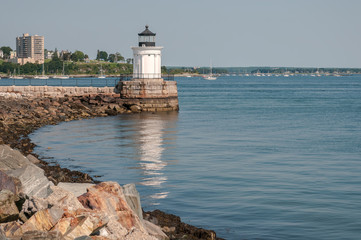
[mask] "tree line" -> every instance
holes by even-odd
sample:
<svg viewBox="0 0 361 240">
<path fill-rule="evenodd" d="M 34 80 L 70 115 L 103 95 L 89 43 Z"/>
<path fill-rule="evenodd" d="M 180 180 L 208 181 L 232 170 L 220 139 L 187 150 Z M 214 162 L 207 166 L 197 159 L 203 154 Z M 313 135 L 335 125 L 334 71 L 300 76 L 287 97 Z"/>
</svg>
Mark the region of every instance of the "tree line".
<svg viewBox="0 0 361 240">
<path fill-rule="evenodd" d="M 55 51 L 49 51 L 46 49 L 44 49 L 44 56 L 47 56 L 49 52 L 51 56 L 52 54 L 52 59 L 57 57 L 61 59 L 60 60 L 64 61 L 83 62 L 87 60 L 89 60 L 89 55 L 79 50 L 74 51 L 76 52 L 61 51 L 60 54 L 56 48 Z M 117 63 L 118 62 L 124 62 L 131 63 L 131 59 L 130 58 L 126 59 L 118 52 L 108 54 L 106 51 L 101 50 L 97 50 L 96 60 L 101 61 Z M 14 50 L 11 47 L 7 46 L 3 46 L 0 48 L 3 52 L 3 59 L 9 59 L 10 57 L 10 52 Z"/>
<path fill-rule="evenodd" d="M 6 61 L 6 60 L 10 58 L 10 54 L 12 50 L 11 47 L 5 46 L 0 47 L 3 53 L 3 58 L 5 61 L 0 61 L 0 73 L 13 74 L 40 75 L 44 68 L 45 74 L 58 74 L 62 73 L 64 67 L 64 74 L 100 74 L 100 62 L 89 62 L 89 56 L 83 52 L 78 50 L 74 52 L 62 51 L 59 53 L 56 48 L 55 51 L 49 51 L 44 48 L 44 56 L 47 56 L 49 52 L 52 57 L 44 62 L 44 64 L 28 63 L 22 65 Z M 123 56 L 118 52 L 109 54 L 105 51 L 98 51 L 96 60 L 101 61 L 103 70 L 106 74 L 131 74 L 132 70 L 131 59 L 125 60 Z"/>
<path fill-rule="evenodd" d="M 76 50 L 76 51 L 72 53 L 72 52 L 63 51 L 59 54 L 56 49 L 53 54 L 53 58 L 55 57 L 59 57 L 60 59 L 64 61 L 83 62 L 87 60 L 89 60 L 89 56 L 83 52 L 79 50 Z M 102 51 L 98 50 L 97 53 L 96 60 L 101 61 L 117 63 L 118 62 L 125 62 L 125 58 L 118 52 L 109 54 L 105 51 Z"/>
<path fill-rule="evenodd" d="M 1 51 L 2 49 L 3 53 L 3 59 L 8 59 L 10 56 L 10 52 L 13 51 L 9 46 L 4 46 L 0 48 Z"/>
<path fill-rule="evenodd" d="M 44 63 L 44 68 L 45 74 L 56 75 L 62 73 L 64 63 L 64 74 L 68 75 L 71 74 L 84 74 L 95 75 L 100 74 L 100 68 L 101 68 L 99 63 L 85 63 L 69 62 L 60 60 L 55 58 L 50 61 Z M 0 73 L 11 75 L 13 74 L 22 75 L 41 75 L 43 68 L 42 64 L 27 63 L 23 65 L 13 63 L 9 62 L 2 62 L 0 65 Z M 132 74 L 132 64 L 122 63 L 112 63 L 108 62 L 102 64 L 102 69 L 105 74 L 112 74 L 116 75 L 121 74 Z"/>
</svg>

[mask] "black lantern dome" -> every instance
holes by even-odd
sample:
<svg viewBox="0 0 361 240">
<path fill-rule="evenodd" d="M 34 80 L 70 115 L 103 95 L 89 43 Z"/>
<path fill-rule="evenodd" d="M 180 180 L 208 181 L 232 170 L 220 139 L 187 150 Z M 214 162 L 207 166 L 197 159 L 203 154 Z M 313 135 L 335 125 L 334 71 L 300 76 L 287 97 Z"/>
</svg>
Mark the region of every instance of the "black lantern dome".
<svg viewBox="0 0 361 240">
<path fill-rule="evenodd" d="M 138 37 L 139 47 L 147 46 L 145 47 L 151 47 L 155 46 L 155 36 L 156 34 L 152 32 L 148 29 L 149 27 L 147 24 L 145 27 L 146 29 L 142 32 L 138 34 Z"/>
</svg>

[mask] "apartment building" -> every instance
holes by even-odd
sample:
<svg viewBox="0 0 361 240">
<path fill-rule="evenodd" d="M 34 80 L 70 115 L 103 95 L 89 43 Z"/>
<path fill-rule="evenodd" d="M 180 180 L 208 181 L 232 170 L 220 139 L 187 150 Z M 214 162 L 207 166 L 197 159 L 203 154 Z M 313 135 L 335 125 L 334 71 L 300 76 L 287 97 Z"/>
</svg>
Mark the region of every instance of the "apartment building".
<svg viewBox="0 0 361 240">
<path fill-rule="evenodd" d="M 38 64 L 44 63 L 44 36 L 39 36 L 37 35 L 31 36 L 27 33 L 22 36 L 16 38 L 16 51 L 17 55 L 15 59 L 16 63 L 18 63 L 22 65 L 28 63 L 40 63 Z"/>
</svg>

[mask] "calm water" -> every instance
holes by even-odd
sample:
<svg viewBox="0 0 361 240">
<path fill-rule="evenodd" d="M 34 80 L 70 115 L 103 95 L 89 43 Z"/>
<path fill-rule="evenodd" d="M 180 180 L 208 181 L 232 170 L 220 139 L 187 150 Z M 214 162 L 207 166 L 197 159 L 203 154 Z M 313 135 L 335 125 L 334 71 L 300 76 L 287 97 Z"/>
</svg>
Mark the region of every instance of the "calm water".
<svg viewBox="0 0 361 240">
<path fill-rule="evenodd" d="M 38 145 L 35 152 L 65 167 L 88 172 L 100 180 L 112 180 L 123 184 L 135 182 L 142 198 L 142 204 L 147 211 L 158 208 L 180 216 L 183 221 L 198 226 L 215 230 L 219 236 L 228 239 L 361 239 L 361 76 L 345 77 L 222 77 L 213 82 L 194 78 L 178 78 L 180 113 L 156 114 L 137 114 L 77 121 L 41 128 L 30 137 Z"/>
</svg>

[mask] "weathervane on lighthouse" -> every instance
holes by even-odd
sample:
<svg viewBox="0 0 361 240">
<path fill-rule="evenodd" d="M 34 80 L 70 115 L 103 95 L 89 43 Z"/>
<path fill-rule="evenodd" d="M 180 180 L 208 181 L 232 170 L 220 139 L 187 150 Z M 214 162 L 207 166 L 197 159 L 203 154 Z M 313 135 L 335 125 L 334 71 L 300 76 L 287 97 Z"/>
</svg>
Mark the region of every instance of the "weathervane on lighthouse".
<svg viewBox="0 0 361 240">
<path fill-rule="evenodd" d="M 138 47 L 132 47 L 133 53 L 133 60 L 134 58 L 133 67 L 133 79 L 161 79 L 161 51 L 164 47 L 157 47 L 155 44 L 155 38 L 156 34 L 150 31 L 147 24 L 144 31 L 138 34 L 138 43 L 139 41 Z"/>
</svg>

